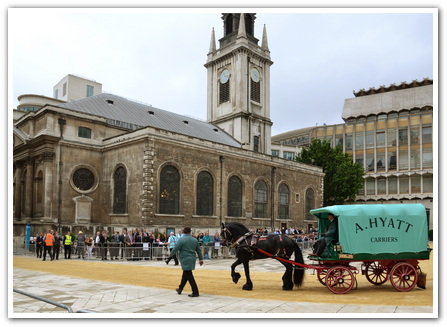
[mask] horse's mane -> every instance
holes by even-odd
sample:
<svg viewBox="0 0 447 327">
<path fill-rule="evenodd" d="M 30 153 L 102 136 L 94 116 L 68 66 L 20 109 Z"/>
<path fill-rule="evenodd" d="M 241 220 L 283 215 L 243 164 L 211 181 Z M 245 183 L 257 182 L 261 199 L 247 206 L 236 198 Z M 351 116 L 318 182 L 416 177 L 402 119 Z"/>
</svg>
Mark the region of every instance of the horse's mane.
<svg viewBox="0 0 447 327">
<path fill-rule="evenodd" d="M 237 233 L 238 231 L 240 235 L 244 235 L 245 233 L 249 232 L 248 228 L 244 225 L 238 222 L 230 222 L 225 224 L 227 228 L 231 230 L 232 229 L 237 230 Z"/>
</svg>

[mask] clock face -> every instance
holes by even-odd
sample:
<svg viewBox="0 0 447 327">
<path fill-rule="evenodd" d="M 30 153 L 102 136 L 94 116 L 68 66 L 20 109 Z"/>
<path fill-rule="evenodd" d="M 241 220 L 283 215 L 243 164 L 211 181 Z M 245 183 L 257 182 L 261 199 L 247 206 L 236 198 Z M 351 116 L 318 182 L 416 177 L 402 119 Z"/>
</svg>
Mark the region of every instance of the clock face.
<svg viewBox="0 0 447 327">
<path fill-rule="evenodd" d="M 256 68 L 252 68 L 251 70 L 251 74 L 250 74 L 253 81 L 255 82 L 259 82 L 260 78 L 260 74 L 259 72 Z"/>
<path fill-rule="evenodd" d="M 226 83 L 229 79 L 230 73 L 226 68 L 221 74 L 220 77 L 220 81 L 222 84 Z"/>
</svg>

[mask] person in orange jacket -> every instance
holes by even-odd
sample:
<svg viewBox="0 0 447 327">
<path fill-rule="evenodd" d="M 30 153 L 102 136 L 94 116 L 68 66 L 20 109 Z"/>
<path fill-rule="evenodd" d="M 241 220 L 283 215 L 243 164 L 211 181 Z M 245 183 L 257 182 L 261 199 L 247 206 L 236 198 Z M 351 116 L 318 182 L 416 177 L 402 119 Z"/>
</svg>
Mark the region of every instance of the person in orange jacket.
<svg viewBox="0 0 447 327">
<path fill-rule="evenodd" d="M 44 243 L 43 260 L 41 261 L 45 261 L 46 257 L 46 252 L 48 251 L 51 261 L 53 261 L 52 249 L 54 242 L 54 234 L 53 236 L 54 231 L 53 230 L 49 230 L 47 234 L 44 237 Z"/>
</svg>

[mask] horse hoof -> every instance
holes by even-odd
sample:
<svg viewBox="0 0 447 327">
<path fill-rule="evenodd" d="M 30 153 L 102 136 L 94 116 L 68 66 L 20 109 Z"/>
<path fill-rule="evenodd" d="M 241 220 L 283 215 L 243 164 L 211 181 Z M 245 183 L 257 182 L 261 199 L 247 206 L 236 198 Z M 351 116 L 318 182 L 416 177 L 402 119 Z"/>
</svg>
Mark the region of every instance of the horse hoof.
<svg viewBox="0 0 447 327">
<path fill-rule="evenodd" d="M 286 291 L 293 290 L 293 286 L 292 288 L 288 287 L 283 287 L 282 289 Z"/>
<path fill-rule="evenodd" d="M 245 290 L 250 291 L 254 288 L 250 285 L 244 285 L 242 289 Z"/>
<path fill-rule="evenodd" d="M 242 276 L 238 273 L 235 273 L 232 279 L 235 284 L 237 284 L 239 280 L 241 277 Z"/>
</svg>

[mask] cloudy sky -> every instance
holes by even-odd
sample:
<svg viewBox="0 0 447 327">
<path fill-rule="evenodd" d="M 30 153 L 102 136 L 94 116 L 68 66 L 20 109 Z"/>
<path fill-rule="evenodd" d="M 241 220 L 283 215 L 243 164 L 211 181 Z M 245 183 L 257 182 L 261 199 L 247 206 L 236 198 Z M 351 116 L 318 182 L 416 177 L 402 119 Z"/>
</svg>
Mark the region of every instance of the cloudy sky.
<svg viewBox="0 0 447 327">
<path fill-rule="evenodd" d="M 216 29 L 216 39 L 223 37 L 222 9 L 51 9 L 47 8 L 21 9 L 8 9 L 9 99 L 10 108 L 18 105 L 17 97 L 22 94 L 35 94 L 51 96 L 53 88 L 66 74 L 73 74 L 95 80 L 103 85 L 103 91 L 139 101 L 163 109 L 206 120 L 207 73 L 204 66 L 209 48 L 212 28 Z M 437 28 L 433 10 L 421 9 L 356 10 L 340 9 L 253 9 L 249 12 L 256 12 L 255 37 L 262 39 L 262 27 L 266 24 L 271 57 L 274 63 L 271 69 L 271 105 L 272 135 L 300 128 L 318 125 L 342 123 L 341 115 L 345 98 L 353 97 L 353 91 L 436 77 L 436 48 Z"/>
</svg>

